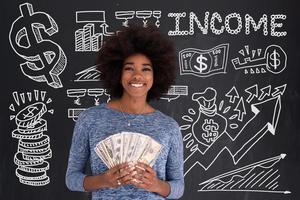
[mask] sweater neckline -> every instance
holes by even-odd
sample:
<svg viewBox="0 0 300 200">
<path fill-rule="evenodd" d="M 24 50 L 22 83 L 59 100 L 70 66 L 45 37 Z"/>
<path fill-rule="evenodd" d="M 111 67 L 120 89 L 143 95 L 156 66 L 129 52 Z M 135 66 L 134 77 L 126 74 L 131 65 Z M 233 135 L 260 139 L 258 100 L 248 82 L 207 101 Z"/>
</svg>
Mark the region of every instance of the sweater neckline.
<svg viewBox="0 0 300 200">
<path fill-rule="evenodd" d="M 159 111 L 156 109 L 154 109 L 154 111 L 149 113 L 137 114 L 124 112 L 114 109 L 110 107 L 109 107 L 107 103 L 103 103 L 104 108 L 105 108 L 110 111 L 116 113 L 124 115 L 133 116 L 151 116 L 157 114 Z"/>
</svg>

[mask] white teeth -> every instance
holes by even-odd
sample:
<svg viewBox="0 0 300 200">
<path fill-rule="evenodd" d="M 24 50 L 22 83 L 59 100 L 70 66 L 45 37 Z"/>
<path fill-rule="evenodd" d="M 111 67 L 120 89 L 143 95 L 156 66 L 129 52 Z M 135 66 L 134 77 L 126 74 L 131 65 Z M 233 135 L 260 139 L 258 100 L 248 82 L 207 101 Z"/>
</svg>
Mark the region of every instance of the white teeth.
<svg viewBox="0 0 300 200">
<path fill-rule="evenodd" d="M 137 83 L 135 84 L 130 84 L 131 86 L 136 87 L 142 87 L 144 85 L 141 83 Z"/>
</svg>

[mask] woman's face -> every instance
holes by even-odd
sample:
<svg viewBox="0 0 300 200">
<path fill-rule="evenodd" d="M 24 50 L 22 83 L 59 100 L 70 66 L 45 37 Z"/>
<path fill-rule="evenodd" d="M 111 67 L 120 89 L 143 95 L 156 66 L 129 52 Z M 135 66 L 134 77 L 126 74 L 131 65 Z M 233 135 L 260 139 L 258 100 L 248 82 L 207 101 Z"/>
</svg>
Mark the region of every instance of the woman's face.
<svg viewBox="0 0 300 200">
<path fill-rule="evenodd" d="M 151 88 L 153 84 L 153 71 L 152 64 L 148 57 L 143 54 L 138 53 L 132 55 L 128 57 L 124 60 L 123 65 L 121 80 L 121 83 L 123 87 L 123 96 L 127 95 L 130 97 L 142 97 L 146 98 L 148 92 Z"/>
</svg>

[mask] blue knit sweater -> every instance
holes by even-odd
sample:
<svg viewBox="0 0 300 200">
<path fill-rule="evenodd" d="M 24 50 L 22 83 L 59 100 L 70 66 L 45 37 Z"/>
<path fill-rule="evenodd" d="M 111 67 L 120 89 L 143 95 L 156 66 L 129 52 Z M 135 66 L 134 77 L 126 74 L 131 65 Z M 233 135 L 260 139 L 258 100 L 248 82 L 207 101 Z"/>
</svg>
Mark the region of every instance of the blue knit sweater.
<svg viewBox="0 0 300 200">
<path fill-rule="evenodd" d="M 167 181 L 170 185 L 171 191 L 167 198 L 170 199 L 179 199 L 183 194 L 184 189 L 183 168 L 183 147 L 182 136 L 177 123 L 171 118 L 156 110 L 152 113 L 139 115 L 124 113 L 118 111 L 110 108 L 106 103 L 101 105 L 90 108 L 80 114 L 75 126 L 72 141 L 69 157 L 68 166 L 66 174 L 66 184 L 69 189 L 75 191 L 85 191 L 83 185 L 83 181 L 86 175 L 85 168 L 88 161 L 90 162 L 92 175 L 96 175 L 104 172 L 109 169 L 106 166 L 93 150 L 98 142 L 113 134 L 124 131 L 137 132 L 148 135 L 164 146 L 159 155 L 153 168 L 156 172 L 159 179 Z M 132 185 L 123 185 L 117 188 L 103 188 L 92 192 L 92 199 L 111 199 L 115 200 L 126 199 L 147 199 L 151 200 L 162 199 L 166 199 L 158 194 L 150 192 Z M 126 125 L 129 120 L 132 126 Z"/>
</svg>

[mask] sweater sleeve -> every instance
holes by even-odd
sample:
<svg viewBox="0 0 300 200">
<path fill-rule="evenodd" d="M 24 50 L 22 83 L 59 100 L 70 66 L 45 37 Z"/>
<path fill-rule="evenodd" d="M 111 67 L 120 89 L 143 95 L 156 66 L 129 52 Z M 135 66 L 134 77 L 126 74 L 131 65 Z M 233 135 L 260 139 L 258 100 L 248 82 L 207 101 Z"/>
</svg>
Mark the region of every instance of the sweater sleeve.
<svg viewBox="0 0 300 200">
<path fill-rule="evenodd" d="M 184 190 L 184 186 L 183 167 L 183 142 L 181 133 L 177 123 L 176 124 L 175 134 L 171 139 L 171 145 L 170 150 L 168 155 L 166 175 L 166 179 L 170 186 L 170 192 L 168 196 L 167 195 L 167 199 L 176 199 L 180 198 L 183 194 Z"/>
<path fill-rule="evenodd" d="M 86 175 L 85 173 L 84 175 L 85 167 L 85 166 L 90 154 L 89 146 L 88 129 L 85 118 L 85 114 L 83 112 L 79 117 L 76 123 L 74 128 L 72 141 L 70 150 L 67 170 L 65 179 L 67 187 L 71 190 L 74 191 L 85 191 L 84 187 L 83 186 L 83 182 Z"/>
</svg>

